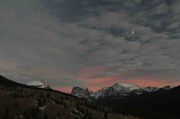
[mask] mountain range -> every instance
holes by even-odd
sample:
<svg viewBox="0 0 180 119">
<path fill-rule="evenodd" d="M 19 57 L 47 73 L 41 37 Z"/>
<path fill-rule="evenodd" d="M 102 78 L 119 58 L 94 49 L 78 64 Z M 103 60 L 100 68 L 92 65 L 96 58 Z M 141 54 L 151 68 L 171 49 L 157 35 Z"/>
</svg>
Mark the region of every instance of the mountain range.
<svg viewBox="0 0 180 119">
<path fill-rule="evenodd" d="M 118 83 L 108 87 L 103 88 L 95 92 L 90 91 L 86 88 L 74 87 L 72 91 L 72 95 L 57 91 L 50 88 L 42 87 L 37 87 L 36 83 L 37 84 L 46 84 L 42 82 L 34 83 L 30 83 L 34 85 L 27 85 L 18 83 L 8 79 L 0 75 L 0 118 L 5 119 L 11 119 L 15 118 L 20 119 L 60 119 L 58 118 L 67 119 L 180 119 L 180 110 L 178 109 L 180 106 L 180 86 L 173 87 L 171 86 L 166 86 L 161 88 L 153 87 L 142 87 L 135 85 Z"/>
<path fill-rule="evenodd" d="M 86 100 L 78 98 L 72 95 L 61 92 L 50 88 L 42 87 L 45 83 L 37 81 L 36 81 L 32 83 L 27 83 L 31 85 L 21 84 L 13 81 L 3 76 L 0 76 L 0 119 L 121 119 L 141 119 L 138 117 L 136 117 L 132 115 L 124 115 L 120 113 L 115 113 L 108 107 L 101 105 L 98 104 L 94 102 L 90 102 Z"/>
<path fill-rule="evenodd" d="M 179 119 L 180 117 L 180 110 L 178 109 L 180 106 L 180 86 L 165 86 L 160 88 L 156 87 L 142 87 L 130 84 L 126 84 L 118 83 L 111 86 L 103 88 L 95 92 L 90 91 L 86 88 L 82 88 L 76 87 L 73 88 L 71 94 L 80 98 L 95 102 L 97 104 L 106 106 L 112 109 L 114 111 L 112 112 L 120 113 L 120 112 L 124 114 L 125 115 L 132 115 L 144 118 L 145 119 Z"/>
<path fill-rule="evenodd" d="M 172 86 L 165 86 L 161 88 L 155 87 L 141 87 L 136 85 L 130 84 L 121 83 L 117 83 L 111 86 L 100 89 L 95 92 L 90 91 L 88 88 L 74 87 L 72 90 L 71 94 L 80 98 L 84 98 L 90 100 L 95 99 L 99 99 L 103 98 L 112 97 L 112 98 L 114 97 L 123 98 L 129 95 L 140 95 L 146 93 L 154 92 L 162 89 L 167 90 L 169 90 L 174 87 Z"/>
</svg>

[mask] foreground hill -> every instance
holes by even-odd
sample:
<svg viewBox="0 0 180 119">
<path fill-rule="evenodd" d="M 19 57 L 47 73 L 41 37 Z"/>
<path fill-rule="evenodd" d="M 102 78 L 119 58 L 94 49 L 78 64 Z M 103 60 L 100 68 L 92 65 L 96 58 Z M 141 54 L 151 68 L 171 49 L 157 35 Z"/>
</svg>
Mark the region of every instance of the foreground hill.
<svg viewBox="0 0 180 119">
<path fill-rule="evenodd" d="M 130 95 L 126 97 L 122 98 L 114 97 L 109 97 L 101 99 L 98 100 L 98 103 L 101 104 L 111 107 L 116 111 L 118 112 L 122 112 L 139 116 L 143 117 L 147 119 L 179 119 L 180 117 L 180 110 L 178 109 L 180 106 L 180 86 L 168 90 L 164 89 L 160 89 L 160 90 L 154 92 L 144 93 L 140 95 Z"/>
<path fill-rule="evenodd" d="M 111 109 L 101 105 L 94 104 L 82 99 L 80 99 L 71 95 L 50 89 L 34 88 L 36 87 L 27 86 L 10 80 L 2 76 L 0 76 L 0 119 L 140 119 L 130 116 L 124 116 L 120 114 L 111 112 Z"/>
<path fill-rule="evenodd" d="M 0 76 L 0 85 L 3 86 L 14 87 L 18 87 L 18 86 L 22 87 L 25 86 L 25 85 L 18 83 L 8 79 L 7 78 L 2 76 L 1 74 Z"/>
</svg>

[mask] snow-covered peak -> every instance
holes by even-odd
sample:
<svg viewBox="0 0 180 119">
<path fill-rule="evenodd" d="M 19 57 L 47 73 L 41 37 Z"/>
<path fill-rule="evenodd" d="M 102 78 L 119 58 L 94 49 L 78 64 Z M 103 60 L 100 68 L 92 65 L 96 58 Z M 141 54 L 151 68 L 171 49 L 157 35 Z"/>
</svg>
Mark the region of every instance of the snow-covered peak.
<svg viewBox="0 0 180 119">
<path fill-rule="evenodd" d="M 94 95 L 95 99 L 100 98 L 112 96 L 122 96 L 120 97 L 127 96 L 131 91 L 136 90 L 142 89 L 140 87 L 132 84 L 118 83 L 117 83 L 113 85 L 112 86 L 101 89 L 95 92 Z"/>
<path fill-rule="evenodd" d="M 33 81 L 26 84 L 29 86 L 31 86 L 39 88 L 49 88 L 48 82 L 47 84 L 46 82 L 41 80 L 42 81 Z"/>
<path fill-rule="evenodd" d="M 94 93 L 90 91 L 86 88 L 74 87 L 71 93 L 72 95 L 82 98 L 94 98 L 96 99 L 105 97 L 114 96 L 118 96 L 122 97 L 126 96 L 132 91 L 141 89 L 140 87 L 132 84 L 118 83 L 117 83 L 113 85 L 108 87 L 103 88 L 95 92 Z"/>
<path fill-rule="evenodd" d="M 154 92 L 159 90 L 159 88 L 155 87 L 145 87 L 144 86 L 143 91 L 150 92 Z"/>
<path fill-rule="evenodd" d="M 128 89 L 130 91 L 140 89 L 140 87 L 132 84 L 121 83 L 117 83 L 115 84 L 112 86 L 110 86 L 117 90 Z"/>
<path fill-rule="evenodd" d="M 149 92 L 153 92 L 157 91 L 161 89 L 168 90 L 172 89 L 174 86 L 166 85 L 168 86 L 161 87 L 163 88 L 153 87 L 148 86 L 150 87 L 145 87 L 141 89 L 144 91 Z"/>
</svg>

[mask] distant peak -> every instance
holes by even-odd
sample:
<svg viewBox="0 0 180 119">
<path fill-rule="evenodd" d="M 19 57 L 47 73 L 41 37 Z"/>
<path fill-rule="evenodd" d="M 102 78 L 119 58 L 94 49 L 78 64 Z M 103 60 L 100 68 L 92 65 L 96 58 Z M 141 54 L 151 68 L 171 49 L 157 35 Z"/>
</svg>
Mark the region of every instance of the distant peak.
<svg viewBox="0 0 180 119">
<path fill-rule="evenodd" d="M 74 91 L 75 89 L 86 90 L 90 90 L 88 88 L 84 87 L 78 87 L 77 86 L 73 87 Z"/>
<path fill-rule="evenodd" d="M 161 88 L 168 90 L 173 88 L 176 87 L 171 85 L 167 85 Z"/>
<path fill-rule="evenodd" d="M 112 86 L 113 87 L 120 87 L 118 86 L 126 88 L 132 88 L 132 90 L 135 89 L 140 89 L 141 87 L 137 85 L 133 84 L 123 83 L 117 83 Z"/>
<path fill-rule="evenodd" d="M 126 87 L 131 86 L 135 86 L 140 87 L 134 84 L 124 83 L 115 83 L 114 86 L 117 85 Z"/>
<path fill-rule="evenodd" d="M 92 92 L 88 90 L 90 89 L 83 87 L 73 87 L 73 90 L 72 88 L 71 94 L 80 98 L 87 98 L 87 100 L 90 96 Z"/>
</svg>

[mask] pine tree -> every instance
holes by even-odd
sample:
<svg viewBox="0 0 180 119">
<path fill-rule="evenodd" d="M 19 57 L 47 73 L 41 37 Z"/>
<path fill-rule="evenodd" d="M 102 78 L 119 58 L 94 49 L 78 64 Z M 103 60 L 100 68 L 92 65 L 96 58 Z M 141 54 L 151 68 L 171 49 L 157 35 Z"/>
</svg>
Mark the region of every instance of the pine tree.
<svg viewBox="0 0 180 119">
<path fill-rule="evenodd" d="M 48 116 L 46 112 L 44 115 L 44 119 L 48 119 Z"/>
<path fill-rule="evenodd" d="M 9 108 L 6 108 L 3 119 L 10 119 L 10 115 Z"/>
<path fill-rule="evenodd" d="M 104 112 L 104 119 L 108 119 L 108 113 L 106 112 Z"/>
</svg>

